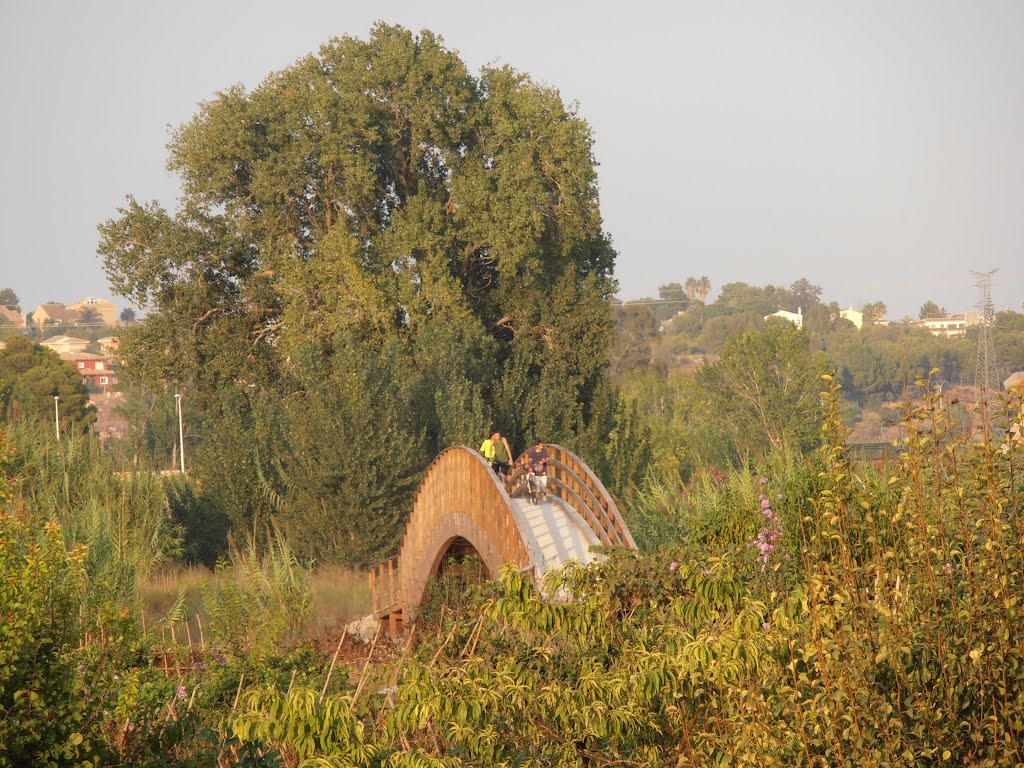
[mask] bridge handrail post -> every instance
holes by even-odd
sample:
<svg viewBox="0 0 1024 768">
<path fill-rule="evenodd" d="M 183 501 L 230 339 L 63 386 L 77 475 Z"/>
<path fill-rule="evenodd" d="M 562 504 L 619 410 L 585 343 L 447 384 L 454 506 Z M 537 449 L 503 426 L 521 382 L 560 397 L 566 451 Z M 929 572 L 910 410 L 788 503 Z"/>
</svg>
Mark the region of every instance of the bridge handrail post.
<svg viewBox="0 0 1024 768">
<path fill-rule="evenodd" d="M 600 501 L 603 509 L 609 518 L 617 535 L 615 537 L 620 544 L 631 548 L 636 548 L 635 542 L 613 498 L 599 478 L 572 452 L 561 446 L 555 446 L 579 468 L 577 473 L 582 477 Z"/>
<path fill-rule="evenodd" d="M 556 468 L 562 468 L 578 485 L 581 490 L 587 494 L 585 499 L 577 490 L 571 489 L 576 497 L 585 504 L 597 523 L 606 533 L 610 543 L 621 544 L 621 537 L 617 535 L 616 527 L 601 502 L 595 494 L 593 489 L 586 483 L 584 478 L 570 466 L 557 459 L 552 459 L 551 464 Z"/>
</svg>

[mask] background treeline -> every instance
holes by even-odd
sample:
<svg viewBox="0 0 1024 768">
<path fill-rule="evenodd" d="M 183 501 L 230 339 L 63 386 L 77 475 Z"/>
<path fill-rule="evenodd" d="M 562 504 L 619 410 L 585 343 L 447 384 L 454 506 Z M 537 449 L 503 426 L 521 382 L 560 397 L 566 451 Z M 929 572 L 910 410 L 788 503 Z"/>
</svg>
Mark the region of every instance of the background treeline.
<svg viewBox="0 0 1024 768">
<path fill-rule="evenodd" d="M 824 351 L 831 365 L 842 378 L 845 398 L 860 405 L 874 406 L 901 398 L 905 381 L 913 381 L 917 374 L 939 366 L 946 381 L 953 383 L 974 383 L 978 328 L 971 326 L 963 337 L 938 337 L 907 319 L 879 324 L 887 309 L 881 301 L 864 305 L 864 327 L 859 330 L 839 313 L 846 308 L 821 300 L 822 288 L 802 277 L 789 287 L 732 283 L 722 286 L 714 300 L 705 304 L 700 293 L 685 290 L 680 283 L 669 283 L 660 287 L 658 298 L 615 304 L 618 338 L 612 354 L 612 371 L 616 376 L 655 367 L 664 371 L 692 367 L 704 357 L 719 355 L 728 340 L 744 332 L 757 331 L 778 320 L 764 318 L 780 309 L 796 313 L 799 309 L 813 349 Z M 1001 378 L 1024 367 L 1024 314 L 1008 309 L 996 313 L 993 339 Z M 950 313 L 927 300 L 919 312 L 920 318 L 946 317 Z"/>
<path fill-rule="evenodd" d="M 658 476 L 678 472 L 685 480 L 699 467 L 738 468 L 786 442 L 799 453 L 815 442 L 814 408 L 807 408 L 815 376 L 831 370 L 842 384 L 847 419 L 861 441 L 890 440 L 899 420 L 893 406 L 905 397 L 907 384 L 936 367 L 942 386 L 974 385 L 977 354 L 977 327 L 960 337 L 938 337 L 906 320 L 884 324 L 875 321 L 885 314 L 884 304 L 875 301 L 864 308 L 864 326 L 860 329 L 840 315 L 839 305 L 821 301 L 822 288 L 802 278 L 788 287 L 731 283 L 723 286 L 713 302 L 703 303 L 712 290 L 707 277 L 662 285 L 659 298 L 614 305 L 618 335 L 611 353 L 611 377 L 651 438 Z M 1024 368 L 1024 314 L 1007 310 L 997 313 L 993 337 L 1001 378 Z M 780 308 L 804 316 L 801 334 L 787 320 L 766 317 Z M 930 300 L 921 307 L 922 318 L 947 314 Z M 963 406 L 956 413 L 958 424 L 968 426 L 972 418 Z M 967 392 L 964 401 L 977 400 Z"/>
</svg>

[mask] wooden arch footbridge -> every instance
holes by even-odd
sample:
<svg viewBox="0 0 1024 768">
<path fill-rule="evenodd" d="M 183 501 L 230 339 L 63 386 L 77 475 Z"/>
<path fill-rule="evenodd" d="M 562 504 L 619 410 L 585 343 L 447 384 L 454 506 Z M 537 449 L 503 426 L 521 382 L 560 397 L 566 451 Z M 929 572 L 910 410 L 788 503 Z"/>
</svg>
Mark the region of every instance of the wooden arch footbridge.
<svg viewBox="0 0 1024 768">
<path fill-rule="evenodd" d="M 594 561 L 593 545 L 636 547 L 630 531 L 606 488 L 583 461 L 562 446 L 548 444 L 548 500 L 535 505 L 525 497 L 526 455 L 513 463 L 507 489 L 480 454 L 463 445 L 441 452 L 427 470 L 414 501 L 398 555 L 371 568 L 370 580 L 374 617 L 397 624 L 420 604 L 429 581 L 448 559 L 475 553 L 488 577 L 495 577 L 502 566 L 510 562 L 537 578 L 574 560 L 585 564 Z"/>
</svg>

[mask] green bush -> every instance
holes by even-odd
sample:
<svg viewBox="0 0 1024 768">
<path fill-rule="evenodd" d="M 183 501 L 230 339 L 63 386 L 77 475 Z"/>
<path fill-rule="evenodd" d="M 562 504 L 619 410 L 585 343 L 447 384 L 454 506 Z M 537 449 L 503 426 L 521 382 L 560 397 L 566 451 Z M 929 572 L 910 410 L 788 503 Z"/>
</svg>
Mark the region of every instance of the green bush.
<svg viewBox="0 0 1024 768">
<path fill-rule="evenodd" d="M 210 497 L 202 493 L 188 477 L 172 476 L 165 479 L 164 484 L 172 520 L 182 530 L 182 557 L 185 563 L 190 565 L 201 564 L 212 568 L 227 551 L 227 539 L 230 523 L 227 516 Z"/>
<path fill-rule="evenodd" d="M 41 531 L 22 518 L 0 513 L 0 766 L 35 766 L 94 765 L 99 741 L 94 711 L 83 690 L 73 657 L 79 641 L 79 608 L 85 584 L 86 549 L 81 546 L 68 553 L 59 524 L 47 522 Z"/>
</svg>

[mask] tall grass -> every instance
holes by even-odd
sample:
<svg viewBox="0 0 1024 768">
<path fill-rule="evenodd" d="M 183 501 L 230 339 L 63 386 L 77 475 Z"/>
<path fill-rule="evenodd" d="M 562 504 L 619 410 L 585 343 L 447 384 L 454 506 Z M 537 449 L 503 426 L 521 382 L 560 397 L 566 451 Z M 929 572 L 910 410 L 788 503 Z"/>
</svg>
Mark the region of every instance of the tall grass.
<svg viewBox="0 0 1024 768">
<path fill-rule="evenodd" d="M 229 559 L 218 564 L 213 579 L 202 586 L 203 601 L 210 616 L 210 634 L 212 639 L 239 657 L 258 658 L 270 655 L 280 647 L 299 638 L 312 613 L 311 568 L 300 562 L 288 542 L 276 526 L 261 536 L 253 533 L 240 545 L 232 540 L 229 545 Z"/>
<path fill-rule="evenodd" d="M 9 466 L 14 478 L 11 505 L 23 514 L 59 522 L 69 548 L 75 544 L 85 544 L 88 548 L 86 566 L 90 588 L 90 603 L 96 605 L 107 599 L 123 603 L 133 601 L 136 576 L 149 576 L 180 553 L 181 533 L 172 521 L 161 479 L 158 475 L 147 472 L 122 473 L 94 436 L 65 434 L 60 443 L 37 425 L 21 421 L 6 428 L 6 437 L 13 455 Z"/>
<path fill-rule="evenodd" d="M 174 608 L 180 605 L 180 614 L 190 625 L 191 635 L 197 642 L 201 636 L 205 639 L 210 626 L 210 611 L 203 596 L 220 577 L 212 570 L 201 565 L 187 566 L 172 564 L 161 568 L 151 576 L 137 579 L 137 586 L 141 610 L 145 617 L 147 629 L 154 630 L 161 622 L 166 623 Z M 325 565 L 313 569 L 309 575 L 311 610 L 302 624 L 302 634 L 313 637 L 329 634 L 336 635 L 340 627 L 371 612 L 371 601 L 367 573 L 339 566 Z M 178 627 L 177 637 L 179 641 L 188 636 L 184 628 Z"/>
<path fill-rule="evenodd" d="M 650 472 L 639 487 L 634 487 L 627 496 L 624 506 L 628 524 L 640 549 L 652 553 L 662 546 L 681 545 L 703 550 L 733 547 L 749 542 L 761 524 L 761 494 L 787 498 L 786 508 L 797 515 L 804 509 L 806 498 L 813 492 L 820 467 L 816 456 L 805 456 L 785 444 L 780 450 L 772 452 L 760 466 L 740 469 L 726 473 L 710 468 L 698 469 L 687 483 L 677 470 L 664 473 Z"/>
<path fill-rule="evenodd" d="M 315 569 L 311 576 L 312 614 L 309 631 L 314 632 L 332 631 L 353 620 L 368 615 L 372 609 L 368 578 L 365 572 L 340 566 L 324 565 Z"/>
</svg>

